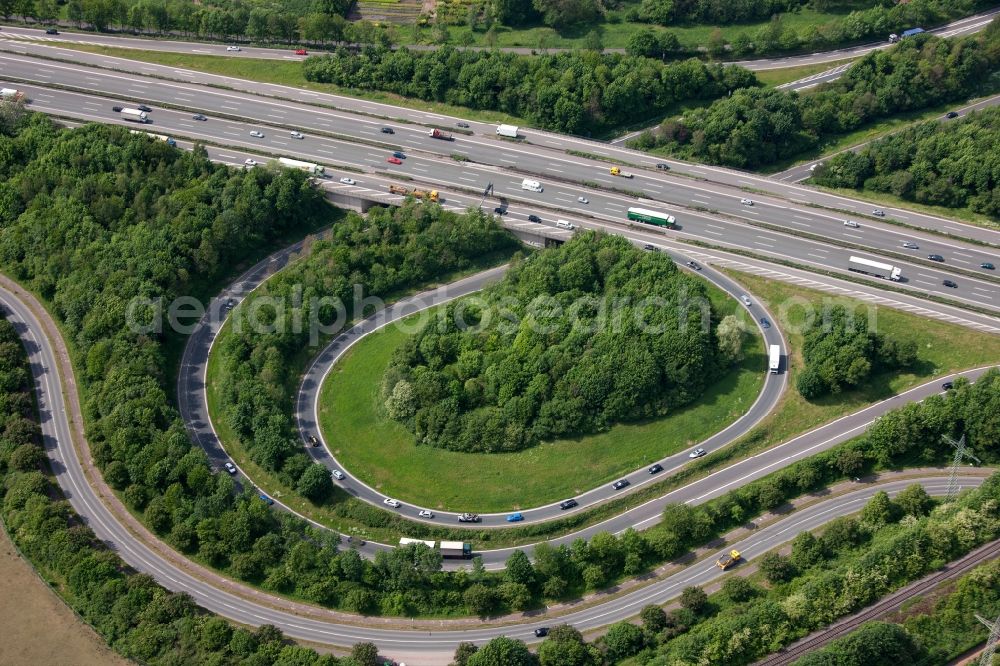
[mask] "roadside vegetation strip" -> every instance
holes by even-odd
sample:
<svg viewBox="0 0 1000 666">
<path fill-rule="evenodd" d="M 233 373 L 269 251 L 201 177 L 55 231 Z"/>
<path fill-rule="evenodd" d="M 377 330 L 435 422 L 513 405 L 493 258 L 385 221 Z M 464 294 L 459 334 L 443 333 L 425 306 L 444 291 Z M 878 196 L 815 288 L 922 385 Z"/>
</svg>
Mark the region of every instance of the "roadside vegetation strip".
<svg viewBox="0 0 1000 666">
<path fill-rule="evenodd" d="M 956 582 L 927 591 L 918 597 L 907 601 L 902 608 L 883 617 L 882 621 L 900 628 L 914 643 L 927 649 L 928 656 L 913 662 L 914 666 L 938 666 L 964 656 L 986 642 L 990 631 L 975 617 L 979 615 L 994 620 L 1000 613 L 1000 559 L 995 558 L 967 572 Z M 830 663 L 821 660 L 832 657 L 836 659 L 845 648 L 852 651 L 858 643 L 879 650 L 883 644 L 876 635 L 874 642 L 865 637 L 866 627 L 862 626 L 847 636 L 838 638 L 821 649 L 795 662 L 795 666 L 808 666 L 815 663 Z"/>
<path fill-rule="evenodd" d="M 752 559 L 757 571 L 743 580 L 734 574 L 724 581 L 720 592 L 708 597 L 701 589 L 680 594 L 681 607 L 663 619 L 665 626 L 674 628 L 654 638 L 655 653 L 638 658 L 636 664 L 691 662 L 749 663 L 844 615 L 864 607 L 1000 535 L 1000 523 L 996 520 L 995 507 L 1000 495 L 1000 474 L 995 474 L 953 503 L 936 506 L 922 486 L 915 485 L 890 498 L 879 492 L 861 507 L 857 517 L 840 517 L 824 526 L 819 537 L 808 531 L 793 538 L 789 557 L 772 552 Z M 619 631 L 614 624 L 608 629 L 605 640 L 610 640 Z M 962 539 L 954 538 L 955 529 L 964 529 Z M 1000 550 L 995 544 L 987 552 Z"/>
<path fill-rule="evenodd" d="M 932 592 L 941 585 L 966 574 L 986 562 L 995 561 L 1000 555 L 1000 541 L 993 541 L 967 554 L 958 560 L 878 601 L 854 616 L 844 619 L 833 626 L 819 631 L 789 646 L 779 655 L 772 655 L 761 663 L 767 666 L 792 663 L 798 655 L 806 655 L 868 622 L 882 617 L 916 597 Z"/>
</svg>

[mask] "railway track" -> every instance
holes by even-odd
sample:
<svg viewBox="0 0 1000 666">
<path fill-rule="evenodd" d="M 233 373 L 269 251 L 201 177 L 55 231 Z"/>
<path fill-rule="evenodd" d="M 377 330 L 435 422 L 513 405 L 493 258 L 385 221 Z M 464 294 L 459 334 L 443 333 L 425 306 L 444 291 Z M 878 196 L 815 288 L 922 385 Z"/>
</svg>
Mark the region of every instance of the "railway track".
<svg viewBox="0 0 1000 666">
<path fill-rule="evenodd" d="M 947 565 L 942 569 L 908 585 L 857 613 L 841 620 L 827 628 L 814 633 L 754 664 L 754 666 L 774 666 L 790 664 L 800 657 L 823 646 L 827 643 L 849 633 L 864 623 L 877 619 L 902 606 L 907 600 L 930 591 L 943 582 L 960 577 L 975 567 L 1000 555 L 1000 538 L 976 549 L 960 559 Z"/>
</svg>

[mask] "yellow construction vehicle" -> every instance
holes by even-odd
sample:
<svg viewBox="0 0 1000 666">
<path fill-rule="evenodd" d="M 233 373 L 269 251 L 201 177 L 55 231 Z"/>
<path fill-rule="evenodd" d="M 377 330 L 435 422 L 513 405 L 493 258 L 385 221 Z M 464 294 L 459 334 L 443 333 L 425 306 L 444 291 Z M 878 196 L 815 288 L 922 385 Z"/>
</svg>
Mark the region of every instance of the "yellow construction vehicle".
<svg viewBox="0 0 1000 666">
<path fill-rule="evenodd" d="M 725 570 L 736 563 L 741 559 L 741 553 L 733 548 L 728 555 L 723 555 L 717 560 L 716 565 L 721 569 Z"/>
</svg>

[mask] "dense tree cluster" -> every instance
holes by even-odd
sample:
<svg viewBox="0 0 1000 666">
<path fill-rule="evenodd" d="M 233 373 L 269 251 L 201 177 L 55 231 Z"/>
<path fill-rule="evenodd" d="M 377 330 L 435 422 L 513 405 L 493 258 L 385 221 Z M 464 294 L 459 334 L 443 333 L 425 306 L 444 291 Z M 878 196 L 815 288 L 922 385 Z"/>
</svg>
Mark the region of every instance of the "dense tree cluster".
<svg viewBox="0 0 1000 666">
<path fill-rule="evenodd" d="M 233 313 L 233 324 L 220 339 L 222 402 L 229 423 L 240 438 L 255 463 L 278 474 L 286 486 L 293 487 L 315 503 L 327 499 L 333 489 L 326 467 L 309 461 L 290 417 L 304 349 L 318 350 L 318 343 L 351 321 L 361 318 L 365 297 L 386 299 L 451 272 L 470 269 L 479 258 L 513 252 L 517 242 L 492 217 L 475 210 L 459 215 L 436 206 L 413 202 L 401 208 L 375 208 L 365 217 L 351 212 L 325 235 L 307 246 L 308 255 L 271 278 Z"/>
<path fill-rule="evenodd" d="M 656 137 L 648 133 L 637 140 L 636 145 L 645 148 L 661 145 L 678 154 L 710 162 L 745 168 L 757 168 L 815 148 L 831 138 L 857 129 L 875 120 L 903 112 L 919 110 L 953 100 L 966 99 L 987 84 L 992 73 L 1000 69 L 1000 22 L 994 22 L 979 35 L 963 38 L 941 39 L 927 35 L 909 38 L 891 49 L 873 51 L 852 65 L 839 79 L 817 91 L 804 95 L 772 89 L 745 88 L 704 108 L 694 109 L 679 119 L 668 119 L 658 128 Z"/>
<path fill-rule="evenodd" d="M 311 57 L 305 61 L 304 73 L 307 80 L 360 89 L 381 90 L 425 100 L 436 101 L 477 109 L 496 110 L 524 118 L 537 127 L 577 133 L 625 124 L 654 115 L 684 100 L 707 100 L 726 95 L 729 91 L 758 84 L 753 74 L 739 67 L 711 65 L 692 60 L 667 65 L 644 58 L 582 51 L 530 57 L 505 52 L 462 50 L 447 47 L 431 52 L 417 52 L 404 48 L 393 50 L 382 47 L 368 47 L 359 54 L 343 48 L 331 55 Z"/>
<path fill-rule="evenodd" d="M 642 0 L 638 13 L 639 19 L 643 21 L 667 26 L 687 23 L 717 25 L 724 25 L 768 19 L 773 15 L 795 10 L 809 3 L 811 0 L 727 0 L 723 2 L 716 0 Z"/>
<path fill-rule="evenodd" d="M 43 472 L 45 455 L 42 446 L 26 358 L 18 334 L 9 322 L 0 318 L 0 512 L 13 540 L 46 580 L 116 651 L 142 664 L 194 663 L 301 666 L 361 666 L 350 659 L 339 660 L 286 642 L 279 630 L 267 625 L 255 631 L 235 627 L 221 618 L 203 612 L 187 594 L 175 594 L 164 589 L 150 576 L 131 573 L 117 555 L 108 550 L 74 512 Z"/>
<path fill-rule="evenodd" d="M 796 379 L 796 388 L 805 399 L 813 399 L 823 395 L 862 386 L 873 373 L 910 366 L 916 361 L 917 347 L 915 342 L 898 342 L 868 329 L 868 319 L 840 306 L 834 306 L 825 313 L 822 322 L 817 321 L 804 335 L 803 354 L 805 366 Z"/>
<path fill-rule="evenodd" d="M 694 401 L 718 374 L 721 365 L 706 293 L 700 281 L 679 271 L 668 256 L 643 252 L 621 237 L 586 232 L 560 247 L 516 263 L 502 282 L 485 289 L 473 303 L 454 302 L 397 350 L 383 380 L 382 392 L 390 416 L 408 424 L 420 444 L 464 451 L 515 451 L 544 440 L 605 430 L 615 423 L 667 415 Z"/>
<path fill-rule="evenodd" d="M 226 0 L 222 2 L 192 2 L 185 0 L 158 2 L 151 0 L 0 0 L 0 14 L 8 18 L 13 15 L 47 24 L 55 22 L 60 15 L 60 5 L 66 4 L 65 15 L 71 22 L 100 31 L 111 29 L 141 33 L 164 34 L 172 33 L 209 39 L 248 39 L 260 42 L 310 42 L 363 41 L 371 26 L 367 24 L 356 28 L 344 18 L 351 4 L 348 0 L 289 0 L 281 2 L 270 0 Z"/>
<path fill-rule="evenodd" d="M 1000 144 L 1000 110 L 992 108 L 976 112 L 950 123 L 931 121 L 914 126 L 869 144 L 859 152 L 846 151 L 828 160 L 814 175 L 814 182 L 831 187 L 844 187 L 889 193 L 918 203 L 949 207 L 967 207 L 976 212 L 1000 218 L 1000 155 L 995 148 Z"/>
<path fill-rule="evenodd" d="M 750 30 L 739 31 L 728 40 L 719 29 L 711 33 L 704 44 L 710 55 L 717 57 L 745 57 L 783 51 L 805 50 L 813 52 L 831 49 L 841 44 L 872 39 L 883 40 L 892 32 L 898 33 L 909 28 L 934 26 L 991 7 L 991 0 L 911 0 L 907 3 L 888 0 L 813 0 L 807 3 L 796 0 L 769 0 L 763 1 L 741 0 L 722 2 L 711 0 L 643 0 L 641 4 L 626 11 L 625 19 L 669 26 L 677 25 L 679 18 L 685 17 L 712 25 L 719 25 L 767 19 L 771 21 Z M 840 14 L 824 22 L 811 22 L 798 29 L 785 17 L 807 4 L 814 10 Z M 641 53 L 635 49 L 643 43 L 638 34 L 628 44 L 630 52 Z M 644 34 L 655 34 L 651 29 Z"/>
</svg>

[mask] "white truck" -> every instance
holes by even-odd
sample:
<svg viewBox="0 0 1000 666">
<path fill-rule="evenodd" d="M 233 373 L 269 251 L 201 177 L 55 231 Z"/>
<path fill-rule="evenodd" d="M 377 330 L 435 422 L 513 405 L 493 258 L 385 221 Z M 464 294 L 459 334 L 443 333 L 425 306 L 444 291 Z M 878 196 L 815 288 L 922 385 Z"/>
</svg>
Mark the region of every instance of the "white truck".
<svg viewBox="0 0 1000 666">
<path fill-rule="evenodd" d="M 166 135 L 155 134 L 148 132 L 143 132 L 139 130 L 131 130 L 131 134 L 144 134 L 149 137 L 166 143 L 172 147 L 176 147 L 176 141 L 170 137 Z"/>
<path fill-rule="evenodd" d="M 443 558 L 453 558 L 472 559 L 472 547 L 469 543 L 453 541 L 441 541 L 439 544 L 439 550 Z"/>
<path fill-rule="evenodd" d="M 776 344 L 769 345 L 769 370 L 770 374 L 779 374 L 780 368 L 780 361 L 781 355 L 780 346 Z"/>
<path fill-rule="evenodd" d="M 892 281 L 899 281 L 901 277 L 901 269 L 888 264 L 854 256 L 849 257 L 848 269 L 851 271 L 869 275 L 875 277 Z"/>
<path fill-rule="evenodd" d="M 282 157 L 278 159 L 279 164 L 285 167 L 305 171 L 312 174 L 319 175 L 324 174 L 325 170 L 324 166 L 308 162 Z"/>
<path fill-rule="evenodd" d="M 23 94 L 16 89 L 10 88 L 0 88 L 0 99 L 11 99 L 16 101 L 23 98 Z"/>
<path fill-rule="evenodd" d="M 146 112 L 136 109 L 124 108 L 120 111 L 122 119 L 140 123 L 149 123 L 150 121 Z"/>
<path fill-rule="evenodd" d="M 511 138 L 518 138 L 518 126 L 502 124 L 497 127 L 496 131 L 496 135 Z"/>
<path fill-rule="evenodd" d="M 543 186 L 539 181 L 530 179 L 524 179 L 522 182 L 522 189 L 541 193 L 543 190 Z"/>
</svg>

